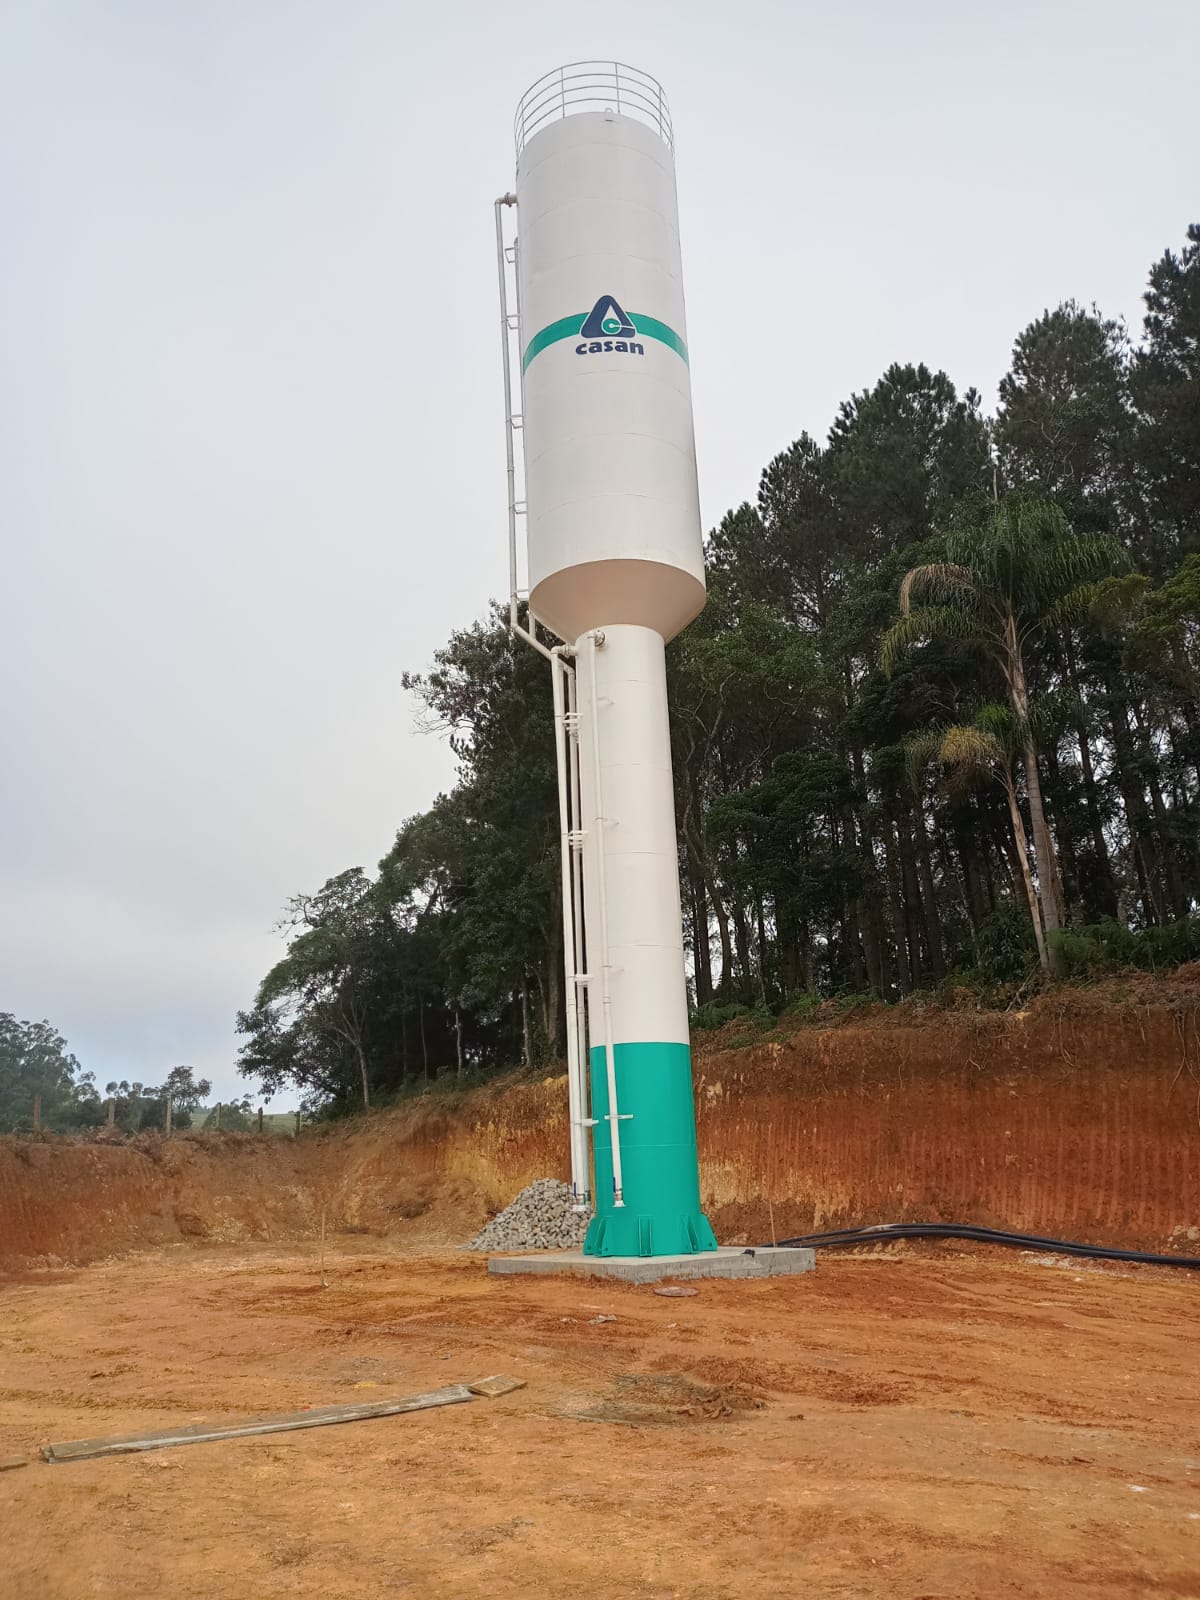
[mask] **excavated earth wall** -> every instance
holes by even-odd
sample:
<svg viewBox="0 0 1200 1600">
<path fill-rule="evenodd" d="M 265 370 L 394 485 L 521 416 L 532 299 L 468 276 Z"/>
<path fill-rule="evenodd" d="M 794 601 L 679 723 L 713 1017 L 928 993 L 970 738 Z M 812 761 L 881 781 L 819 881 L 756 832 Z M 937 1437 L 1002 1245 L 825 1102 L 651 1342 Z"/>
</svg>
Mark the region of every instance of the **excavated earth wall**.
<svg viewBox="0 0 1200 1600">
<path fill-rule="evenodd" d="M 1170 983 L 1111 986 L 1104 993 L 1068 990 L 1007 1013 L 945 1012 L 909 1006 L 809 1025 L 735 1049 L 730 1035 L 697 1040 L 695 1074 L 704 1203 L 723 1243 L 757 1242 L 826 1227 L 908 1219 L 971 1221 L 1098 1242 L 1195 1252 L 1200 1218 L 1200 979 L 1193 973 Z M 164 1242 L 313 1239 L 320 1231 L 391 1236 L 413 1248 L 462 1242 L 534 1178 L 567 1176 L 565 1078 L 509 1079 L 464 1092 L 438 1089 L 396 1110 L 287 1139 L 215 1134 L 109 1143 L 67 1139 L 0 1139 L 0 1268 L 85 1261 Z"/>
</svg>

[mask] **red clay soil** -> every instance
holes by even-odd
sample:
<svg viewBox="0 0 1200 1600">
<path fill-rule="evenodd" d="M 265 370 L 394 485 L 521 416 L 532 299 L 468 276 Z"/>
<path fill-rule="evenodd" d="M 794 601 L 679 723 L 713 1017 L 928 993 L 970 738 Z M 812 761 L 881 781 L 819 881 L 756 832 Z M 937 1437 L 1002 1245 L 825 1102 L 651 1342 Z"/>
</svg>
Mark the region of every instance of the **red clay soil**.
<svg viewBox="0 0 1200 1600">
<path fill-rule="evenodd" d="M 0 1474 L 0 1592 L 6 1600 L 359 1600 L 526 1596 L 730 1600 L 800 1596 L 948 1600 L 1200 1596 L 1200 1426 L 1194 1332 L 1200 1283 L 1190 1275 L 947 1253 L 823 1259 L 805 1279 L 703 1284 L 690 1299 L 583 1280 L 489 1279 L 481 1260 L 459 1255 L 405 1257 L 342 1240 L 321 1289 L 311 1247 L 184 1246 L 86 1268 L 29 1275 L 0 1293 L 0 1459 L 22 1452 L 31 1464 Z M 308 1432 L 167 1449 L 150 1455 L 47 1465 L 34 1455 L 43 1442 L 416 1392 L 500 1371 L 528 1380 L 504 1399 Z"/>
<path fill-rule="evenodd" d="M 939 1011 L 919 1002 L 845 1017 L 832 1006 L 807 1025 L 736 1049 L 726 1047 L 744 1024 L 696 1041 L 697 1108 L 703 1200 L 723 1243 L 751 1243 L 834 1226 L 913 1219 L 967 1221 L 1089 1241 L 1196 1253 L 1200 1232 L 1200 978 L 1186 971 L 1172 981 L 1131 980 L 1094 991 L 1060 990 L 1016 1012 Z M 383 1116 L 307 1133 L 298 1141 L 225 1134 L 108 1144 L 61 1140 L 0 1139 L 0 1268 L 101 1259 L 132 1248 L 183 1241 L 292 1240 L 316 1237 L 323 1212 L 328 1230 L 396 1239 L 408 1248 L 434 1237 L 464 1238 L 532 1178 L 566 1174 L 566 1088 L 562 1076 L 504 1081 L 460 1094 L 444 1087 Z"/>
<path fill-rule="evenodd" d="M 561 1076 L 430 1095 L 388 1114 L 286 1140 L 223 1135 L 119 1143 L 0 1139 L 0 1455 L 30 1462 L 0 1475 L 0 1600 L 462 1597 L 547 1595 L 702 1600 L 805 1596 L 952 1600 L 1200 1595 L 1200 1421 L 1194 1337 L 1200 1276 L 941 1249 L 821 1259 L 814 1276 L 761 1283 L 704 1283 L 687 1299 L 583 1280 L 489 1279 L 478 1257 L 445 1253 L 532 1177 L 563 1171 L 566 1093 Z M 848 1019 L 831 1012 L 789 1035 L 696 1052 L 704 1201 L 726 1243 L 850 1222 L 941 1216 L 1196 1254 L 1200 1237 L 1198 984 L 1186 981 L 1053 997 L 1000 1016 L 904 1009 Z M 347 1426 L 50 1467 L 35 1455 L 44 1442 L 416 1392 L 501 1371 L 528 1381 L 505 1399 Z M 317 1238 L 327 1235 L 329 1288 L 320 1287 Z"/>
</svg>

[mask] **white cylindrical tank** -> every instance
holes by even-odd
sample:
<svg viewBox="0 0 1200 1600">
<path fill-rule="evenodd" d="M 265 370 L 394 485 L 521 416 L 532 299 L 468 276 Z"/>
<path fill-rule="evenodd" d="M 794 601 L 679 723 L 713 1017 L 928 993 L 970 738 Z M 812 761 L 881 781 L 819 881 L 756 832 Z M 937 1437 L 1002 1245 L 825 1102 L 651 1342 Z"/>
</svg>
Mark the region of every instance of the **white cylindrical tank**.
<svg viewBox="0 0 1200 1600">
<path fill-rule="evenodd" d="M 606 95 L 595 92 L 596 71 L 571 67 L 542 81 L 523 100 L 517 121 L 518 280 L 531 610 L 567 642 L 603 622 L 647 626 L 668 640 L 699 612 L 704 602 L 704 577 L 671 127 L 660 88 L 646 76 L 604 63 L 613 78 Z"/>
</svg>

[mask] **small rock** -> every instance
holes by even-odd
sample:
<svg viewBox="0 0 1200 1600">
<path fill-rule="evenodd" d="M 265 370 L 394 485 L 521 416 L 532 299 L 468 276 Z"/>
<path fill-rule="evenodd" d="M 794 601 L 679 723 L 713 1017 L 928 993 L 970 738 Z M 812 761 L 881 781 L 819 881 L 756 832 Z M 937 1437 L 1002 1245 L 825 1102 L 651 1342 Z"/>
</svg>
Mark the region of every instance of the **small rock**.
<svg viewBox="0 0 1200 1600">
<path fill-rule="evenodd" d="M 699 1291 L 691 1287 L 680 1285 L 664 1285 L 655 1287 L 653 1291 L 656 1295 L 667 1297 L 688 1297 L 697 1295 Z"/>
</svg>

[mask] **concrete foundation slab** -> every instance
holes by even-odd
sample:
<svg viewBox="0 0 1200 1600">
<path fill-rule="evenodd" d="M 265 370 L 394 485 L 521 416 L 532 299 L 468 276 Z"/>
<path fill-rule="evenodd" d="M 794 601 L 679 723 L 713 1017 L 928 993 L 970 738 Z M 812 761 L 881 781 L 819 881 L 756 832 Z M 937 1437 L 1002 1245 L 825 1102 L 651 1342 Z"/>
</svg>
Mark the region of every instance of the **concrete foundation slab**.
<svg viewBox="0 0 1200 1600">
<path fill-rule="evenodd" d="M 811 1248 L 789 1247 L 739 1248 L 726 1246 L 714 1252 L 656 1257 L 613 1256 L 609 1257 L 585 1256 L 581 1250 L 539 1252 L 534 1254 L 490 1256 L 488 1262 L 489 1273 L 497 1275 L 552 1275 L 571 1274 L 613 1279 L 637 1285 L 669 1279 L 709 1278 L 744 1279 L 801 1274 L 815 1269 L 815 1253 Z"/>
</svg>

